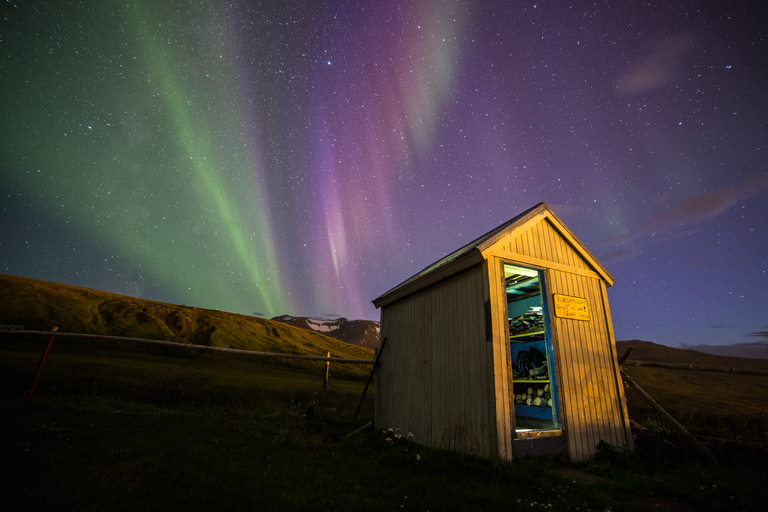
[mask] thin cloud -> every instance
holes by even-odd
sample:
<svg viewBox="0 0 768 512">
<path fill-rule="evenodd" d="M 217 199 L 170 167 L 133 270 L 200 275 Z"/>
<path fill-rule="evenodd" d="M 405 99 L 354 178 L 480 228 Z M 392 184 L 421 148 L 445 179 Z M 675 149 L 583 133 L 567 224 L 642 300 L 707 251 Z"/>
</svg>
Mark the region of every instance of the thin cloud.
<svg viewBox="0 0 768 512">
<path fill-rule="evenodd" d="M 745 180 L 733 186 L 704 192 L 698 195 L 680 202 L 674 205 L 660 215 L 657 220 L 657 225 L 661 227 L 696 222 L 716 216 L 725 212 L 733 206 L 761 192 L 768 187 L 768 174 L 763 174 Z"/>
<path fill-rule="evenodd" d="M 749 337 L 764 338 L 762 339 L 768 341 L 768 331 L 756 331 L 758 332 L 753 332 L 745 334 L 741 337 Z"/>
<path fill-rule="evenodd" d="M 600 260 L 607 263 L 612 262 L 620 261 L 624 260 L 629 259 L 639 254 L 639 251 L 636 247 L 626 246 L 607 251 L 600 252 Z"/>
<path fill-rule="evenodd" d="M 620 95 L 636 93 L 659 88 L 674 80 L 679 75 L 684 59 L 694 47 L 693 37 L 689 34 L 677 34 L 654 41 L 654 46 L 646 58 L 629 66 L 617 81 L 615 87 L 616 93 Z"/>
<path fill-rule="evenodd" d="M 703 192 L 693 197 L 670 204 L 658 215 L 650 219 L 644 224 L 635 229 L 618 236 L 607 239 L 606 243 L 614 248 L 606 252 L 609 259 L 618 260 L 629 258 L 640 252 L 640 240 L 647 240 L 654 236 L 656 241 L 671 237 L 678 236 L 682 233 L 690 232 L 693 226 L 699 222 L 718 216 L 728 211 L 735 206 L 760 193 L 768 188 L 768 172 L 747 179 L 728 187 Z"/>
</svg>

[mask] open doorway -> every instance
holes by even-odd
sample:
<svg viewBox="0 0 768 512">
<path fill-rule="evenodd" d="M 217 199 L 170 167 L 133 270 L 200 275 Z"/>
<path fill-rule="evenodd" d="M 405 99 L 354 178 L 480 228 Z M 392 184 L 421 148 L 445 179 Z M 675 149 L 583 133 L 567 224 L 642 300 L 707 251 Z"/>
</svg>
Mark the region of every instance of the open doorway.
<svg viewBox="0 0 768 512">
<path fill-rule="evenodd" d="M 548 313 L 546 305 L 542 272 L 538 270 L 505 263 L 504 268 L 511 359 L 513 375 L 513 387 L 515 410 L 515 421 L 517 437 L 525 437 L 558 433 L 561 429 L 559 414 L 556 372 Z"/>
</svg>

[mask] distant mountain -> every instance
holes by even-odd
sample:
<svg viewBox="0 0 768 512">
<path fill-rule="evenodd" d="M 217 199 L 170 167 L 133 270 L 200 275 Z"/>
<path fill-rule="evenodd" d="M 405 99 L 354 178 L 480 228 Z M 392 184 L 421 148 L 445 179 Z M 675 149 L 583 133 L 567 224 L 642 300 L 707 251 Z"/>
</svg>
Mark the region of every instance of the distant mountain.
<svg viewBox="0 0 768 512">
<path fill-rule="evenodd" d="M 689 364 L 704 366 L 739 368 L 755 370 L 768 370 L 768 359 L 763 359 L 727 356 L 707 353 L 687 347 L 683 349 L 670 347 L 650 342 L 638 340 L 616 341 L 617 351 L 617 356 L 621 356 L 630 344 L 634 349 L 628 360 Z"/>
<path fill-rule="evenodd" d="M 379 345 L 379 322 L 366 320 L 348 320 L 343 317 L 335 319 L 330 319 L 303 317 L 296 317 L 287 315 L 273 317 L 271 320 L 308 330 L 314 331 L 350 344 L 370 349 L 376 349 Z"/>
<path fill-rule="evenodd" d="M 743 343 L 728 345 L 689 345 L 684 348 L 710 354 L 743 358 L 764 359 L 768 360 L 768 341 L 760 341 L 762 342 Z"/>
</svg>

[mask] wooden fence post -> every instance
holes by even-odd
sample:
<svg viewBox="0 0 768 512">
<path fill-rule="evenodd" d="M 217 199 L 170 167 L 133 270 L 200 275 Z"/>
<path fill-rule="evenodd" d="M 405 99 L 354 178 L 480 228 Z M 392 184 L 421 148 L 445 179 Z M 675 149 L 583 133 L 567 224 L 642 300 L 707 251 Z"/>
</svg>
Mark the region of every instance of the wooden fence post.
<svg viewBox="0 0 768 512">
<path fill-rule="evenodd" d="M 329 374 L 330 362 L 328 359 L 326 362 L 325 369 L 325 373 L 323 387 L 323 391 L 326 391 L 329 380 Z M 332 352 L 328 352 L 326 357 L 330 358 Z"/>
<path fill-rule="evenodd" d="M 623 380 L 652 406 L 657 411 L 687 440 L 703 455 L 712 462 L 715 462 L 715 458 L 709 450 L 691 434 L 665 410 L 633 380 L 622 370 L 619 371 Z"/>
</svg>

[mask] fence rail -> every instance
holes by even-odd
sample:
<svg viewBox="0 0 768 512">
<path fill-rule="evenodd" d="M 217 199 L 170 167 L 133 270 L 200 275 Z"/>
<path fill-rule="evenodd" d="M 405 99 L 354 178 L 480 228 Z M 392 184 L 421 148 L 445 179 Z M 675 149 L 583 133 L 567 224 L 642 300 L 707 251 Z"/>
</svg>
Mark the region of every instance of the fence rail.
<svg viewBox="0 0 768 512">
<path fill-rule="evenodd" d="M 62 337 L 77 337 L 105 339 L 110 340 L 135 342 L 169 346 L 177 348 L 182 347 L 202 351 L 213 351 L 265 357 L 308 360 L 339 363 L 356 364 L 374 364 L 375 360 L 370 360 L 338 358 L 323 356 L 315 356 L 300 354 L 291 354 L 283 353 L 263 352 L 229 348 L 190 344 L 160 340 L 152 340 L 140 338 L 123 337 L 93 334 L 73 333 L 64 333 L 56 331 L 40 331 L 16 329 L 12 328 L 10 329 L 0 329 L 0 333 L 5 334 L 35 334 Z"/>
<path fill-rule="evenodd" d="M 768 370 L 750 369 L 744 369 L 725 367 L 714 367 L 682 363 L 667 363 L 650 361 L 632 360 L 627 360 L 621 363 L 622 366 L 643 367 L 654 367 L 670 369 L 690 370 L 711 372 L 744 374 L 768 376 Z"/>
</svg>

